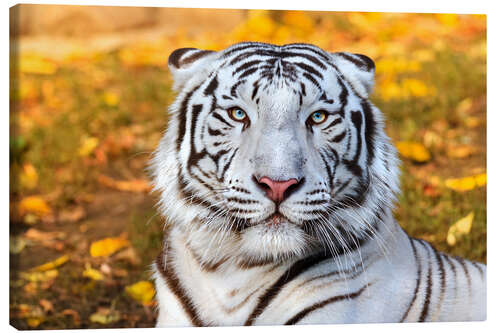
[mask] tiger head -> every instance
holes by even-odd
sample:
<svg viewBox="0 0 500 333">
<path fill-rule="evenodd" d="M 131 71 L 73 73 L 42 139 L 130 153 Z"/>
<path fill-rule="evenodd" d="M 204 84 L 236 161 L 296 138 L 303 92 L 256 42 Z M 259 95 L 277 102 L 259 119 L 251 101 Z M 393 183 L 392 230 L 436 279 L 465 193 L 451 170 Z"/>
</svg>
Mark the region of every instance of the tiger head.
<svg viewBox="0 0 500 333">
<path fill-rule="evenodd" d="M 282 46 L 259 43 L 239 43 L 219 52 L 187 48 L 174 51 L 169 58 L 169 67 L 173 77 L 173 86 L 179 93 L 169 110 L 169 125 L 157 150 L 152 164 L 156 188 L 161 194 L 160 205 L 169 222 L 186 229 L 192 241 L 215 245 L 245 260 L 274 260 L 302 255 L 318 246 L 337 253 L 351 250 L 376 234 L 385 212 L 391 210 L 398 188 L 398 161 L 393 146 L 384 132 L 384 120 L 381 112 L 367 100 L 373 86 L 375 67 L 373 61 L 366 56 L 342 52 L 330 53 L 310 44 L 290 44 Z"/>
</svg>

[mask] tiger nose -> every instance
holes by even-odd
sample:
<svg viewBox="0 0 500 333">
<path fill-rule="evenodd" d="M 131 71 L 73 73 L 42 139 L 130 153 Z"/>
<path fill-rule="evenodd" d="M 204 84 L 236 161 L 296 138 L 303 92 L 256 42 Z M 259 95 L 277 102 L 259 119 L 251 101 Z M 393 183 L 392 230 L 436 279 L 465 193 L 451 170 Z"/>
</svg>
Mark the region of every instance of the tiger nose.
<svg viewBox="0 0 500 333">
<path fill-rule="evenodd" d="M 281 202 L 293 192 L 294 186 L 300 182 L 295 178 L 290 179 L 285 181 L 279 181 L 273 180 L 268 177 L 264 176 L 257 180 L 258 186 L 266 191 L 266 195 L 273 201 L 277 204 Z"/>
</svg>

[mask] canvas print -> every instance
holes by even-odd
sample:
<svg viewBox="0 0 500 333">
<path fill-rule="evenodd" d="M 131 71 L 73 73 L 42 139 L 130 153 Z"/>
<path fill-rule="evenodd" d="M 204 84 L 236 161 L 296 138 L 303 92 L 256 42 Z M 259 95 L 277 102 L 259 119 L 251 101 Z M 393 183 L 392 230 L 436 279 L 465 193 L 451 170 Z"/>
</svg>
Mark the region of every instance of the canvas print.
<svg viewBox="0 0 500 333">
<path fill-rule="evenodd" d="M 486 15 L 335 12 L 32 5 L 11 7 L 10 214 L 10 324 L 19 329 L 67 329 L 72 328 L 221 326 L 486 321 Z"/>
</svg>

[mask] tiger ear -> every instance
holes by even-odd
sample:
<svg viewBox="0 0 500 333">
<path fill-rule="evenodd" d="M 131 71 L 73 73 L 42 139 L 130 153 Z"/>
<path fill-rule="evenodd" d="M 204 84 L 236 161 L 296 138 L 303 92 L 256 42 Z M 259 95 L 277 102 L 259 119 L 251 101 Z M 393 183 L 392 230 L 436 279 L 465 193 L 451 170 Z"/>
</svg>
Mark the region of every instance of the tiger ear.
<svg viewBox="0 0 500 333">
<path fill-rule="evenodd" d="M 207 70 L 207 64 L 214 59 L 216 52 L 208 50 L 202 50 L 194 48 L 181 48 L 172 52 L 169 57 L 168 62 L 169 69 L 172 74 L 174 83 L 172 88 L 176 91 L 179 91 L 192 76 L 202 71 Z"/>
<path fill-rule="evenodd" d="M 335 53 L 331 53 L 331 55 L 335 64 L 347 80 L 348 80 L 359 95 L 364 98 L 368 98 L 372 90 L 374 82 L 375 64 L 371 58 L 361 54 L 355 54 L 344 52 L 339 52 Z"/>
</svg>

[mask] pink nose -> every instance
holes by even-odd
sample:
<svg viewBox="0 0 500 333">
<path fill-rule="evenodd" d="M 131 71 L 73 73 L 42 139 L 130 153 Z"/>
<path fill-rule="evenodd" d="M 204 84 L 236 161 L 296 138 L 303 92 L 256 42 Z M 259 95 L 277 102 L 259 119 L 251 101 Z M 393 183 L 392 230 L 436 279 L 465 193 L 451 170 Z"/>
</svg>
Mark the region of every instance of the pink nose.
<svg viewBox="0 0 500 333">
<path fill-rule="evenodd" d="M 266 188 L 266 193 L 269 198 L 275 202 L 279 203 L 283 201 L 285 192 L 293 185 L 298 183 L 298 180 L 294 178 L 284 181 L 275 181 L 267 177 L 262 177 L 257 181 L 261 184 Z"/>
</svg>

